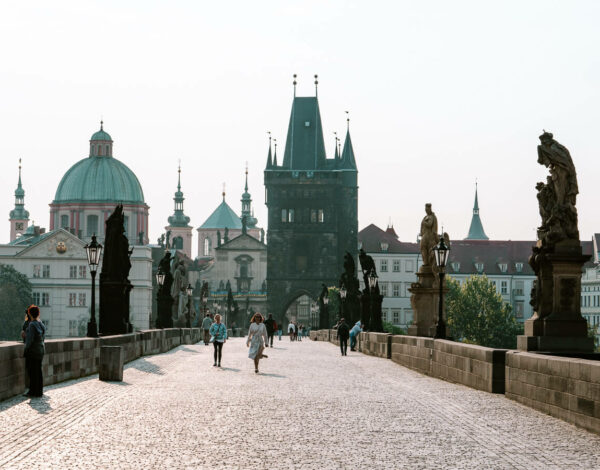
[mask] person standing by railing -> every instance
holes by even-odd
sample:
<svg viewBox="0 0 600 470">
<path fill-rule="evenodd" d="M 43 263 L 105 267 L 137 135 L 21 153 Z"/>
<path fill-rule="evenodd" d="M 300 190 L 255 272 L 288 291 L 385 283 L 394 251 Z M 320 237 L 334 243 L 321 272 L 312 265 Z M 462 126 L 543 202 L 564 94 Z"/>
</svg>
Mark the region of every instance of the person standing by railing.
<svg viewBox="0 0 600 470">
<path fill-rule="evenodd" d="M 214 367 L 221 367 L 222 349 L 225 342 L 227 338 L 227 329 L 225 325 L 221 321 L 221 315 L 216 313 L 215 318 L 215 323 L 212 324 L 209 331 L 211 335 L 211 340 L 214 346 Z"/>
<path fill-rule="evenodd" d="M 29 307 L 28 312 L 31 319 L 26 331 L 24 354 L 27 366 L 30 384 L 29 392 L 25 395 L 31 397 L 41 397 L 43 394 L 43 385 L 42 362 L 45 351 L 45 347 L 44 343 L 46 330 L 45 326 L 40 320 L 40 310 L 35 304 Z"/>
</svg>

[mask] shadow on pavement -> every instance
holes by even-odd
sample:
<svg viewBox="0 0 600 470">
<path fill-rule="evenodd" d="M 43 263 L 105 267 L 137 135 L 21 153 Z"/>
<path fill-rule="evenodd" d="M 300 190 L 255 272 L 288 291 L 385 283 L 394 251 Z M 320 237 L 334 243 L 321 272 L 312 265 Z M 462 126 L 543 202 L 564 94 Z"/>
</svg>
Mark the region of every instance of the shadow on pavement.
<svg viewBox="0 0 600 470">
<path fill-rule="evenodd" d="M 267 373 L 259 372 L 258 376 L 259 375 L 272 377 L 279 378 L 286 378 L 286 376 L 280 375 L 279 374 Z"/>
<path fill-rule="evenodd" d="M 52 410 L 52 408 L 49 402 L 50 398 L 46 395 L 40 397 L 35 397 L 31 398 L 29 402 L 29 406 L 40 414 L 46 414 Z"/>
<path fill-rule="evenodd" d="M 166 375 L 161 368 L 155 364 L 151 363 L 143 357 L 131 362 L 124 367 L 124 370 L 131 368 L 144 372 L 160 375 Z"/>
<path fill-rule="evenodd" d="M 224 367 L 219 368 L 224 371 L 239 372 L 240 372 L 240 369 Z"/>
</svg>

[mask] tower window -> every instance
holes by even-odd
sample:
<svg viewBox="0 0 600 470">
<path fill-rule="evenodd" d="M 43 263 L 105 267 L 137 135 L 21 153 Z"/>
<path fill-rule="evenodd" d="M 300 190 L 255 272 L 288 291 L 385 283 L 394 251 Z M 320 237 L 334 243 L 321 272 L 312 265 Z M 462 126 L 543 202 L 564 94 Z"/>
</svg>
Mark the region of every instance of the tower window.
<svg viewBox="0 0 600 470">
<path fill-rule="evenodd" d="M 281 222 L 286 224 L 288 215 L 287 209 L 282 209 L 281 216 Z"/>
<path fill-rule="evenodd" d="M 63 215 L 62 214 L 61 219 L 60 227 L 67 230 L 69 229 L 69 216 L 67 215 Z"/>
<path fill-rule="evenodd" d="M 324 211 L 323 209 L 319 209 L 318 212 L 318 222 L 320 223 L 324 223 Z"/>
<path fill-rule="evenodd" d="M 288 212 L 288 222 L 293 223 L 295 219 L 295 213 L 294 209 L 289 209 Z"/>
<path fill-rule="evenodd" d="M 109 147 L 110 146 L 106 145 L 105 150 L 105 155 L 108 156 L 109 156 Z"/>
<path fill-rule="evenodd" d="M 204 246 L 203 255 L 206 256 L 210 256 L 211 242 L 210 238 L 206 237 L 204 240 Z"/>
<path fill-rule="evenodd" d="M 101 145 L 98 145 L 97 148 L 98 152 L 98 156 L 101 156 L 102 152 L 101 154 Z"/>
<path fill-rule="evenodd" d="M 98 216 L 96 215 L 88 215 L 87 218 L 86 229 L 86 233 L 89 238 L 93 235 L 98 233 Z"/>
</svg>

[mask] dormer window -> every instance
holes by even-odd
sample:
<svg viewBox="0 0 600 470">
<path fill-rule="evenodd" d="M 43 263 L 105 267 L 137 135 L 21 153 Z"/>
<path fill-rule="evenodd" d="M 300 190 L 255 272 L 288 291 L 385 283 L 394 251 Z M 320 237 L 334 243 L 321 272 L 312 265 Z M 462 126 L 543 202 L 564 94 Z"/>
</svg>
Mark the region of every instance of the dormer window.
<svg viewBox="0 0 600 470">
<path fill-rule="evenodd" d="M 523 268 L 523 263 L 521 262 L 517 262 L 519 263 L 515 263 L 515 268 L 518 273 L 522 272 Z"/>
<path fill-rule="evenodd" d="M 506 273 L 507 271 L 508 265 L 505 263 L 499 263 L 498 266 L 500 270 L 502 273 Z"/>
<path fill-rule="evenodd" d="M 453 262 L 452 261 L 451 266 L 454 272 L 458 272 L 460 269 L 460 262 Z"/>
<path fill-rule="evenodd" d="M 482 273 L 484 269 L 484 264 L 481 262 L 476 262 L 475 265 L 475 267 L 478 273 Z"/>
<path fill-rule="evenodd" d="M 389 244 L 385 242 L 381 242 L 380 245 L 381 251 L 386 252 L 388 251 L 389 245 Z"/>
</svg>

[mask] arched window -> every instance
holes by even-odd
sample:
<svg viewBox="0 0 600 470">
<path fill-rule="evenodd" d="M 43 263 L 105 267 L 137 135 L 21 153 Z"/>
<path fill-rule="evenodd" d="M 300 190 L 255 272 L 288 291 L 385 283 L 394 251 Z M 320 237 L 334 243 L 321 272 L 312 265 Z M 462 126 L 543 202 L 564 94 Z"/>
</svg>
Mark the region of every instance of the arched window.
<svg viewBox="0 0 600 470">
<path fill-rule="evenodd" d="M 204 246 L 203 255 L 206 256 L 210 256 L 211 245 L 211 241 L 209 237 L 206 237 L 204 240 Z"/>
<path fill-rule="evenodd" d="M 183 238 L 180 236 L 177 237 L 175 237 L 172 242 L 172 247 L 175 249 L 183 250 Z"/>
<path fill-rule="evenodd" d="M 96 215 L 88 215 L 87 217 L 86 228 L 86 234 L 89 238 L 90 237 L 95 234 L 98 234 L 98 216 Z"/>
</svg>

